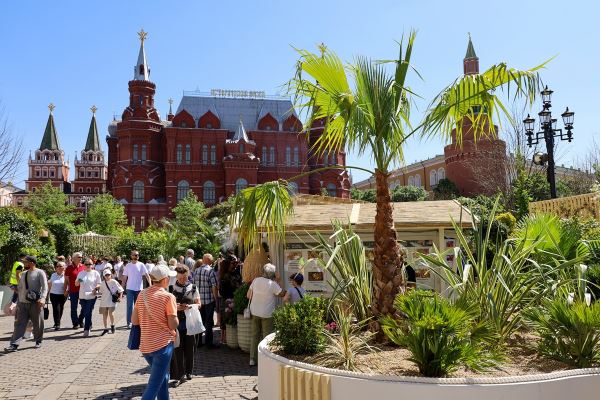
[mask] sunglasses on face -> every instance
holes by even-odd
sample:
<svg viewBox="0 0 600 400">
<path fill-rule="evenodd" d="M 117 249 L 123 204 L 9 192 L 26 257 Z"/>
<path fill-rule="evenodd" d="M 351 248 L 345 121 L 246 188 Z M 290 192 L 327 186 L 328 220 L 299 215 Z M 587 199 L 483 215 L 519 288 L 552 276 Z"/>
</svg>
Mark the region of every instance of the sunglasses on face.
<svg viewBox="0 0 600 400">
<path fill-rule="evenodd" d="M 85 266 L 91 266 L 94 265 L 90 263 L 86 263 Z"/>
</svg>

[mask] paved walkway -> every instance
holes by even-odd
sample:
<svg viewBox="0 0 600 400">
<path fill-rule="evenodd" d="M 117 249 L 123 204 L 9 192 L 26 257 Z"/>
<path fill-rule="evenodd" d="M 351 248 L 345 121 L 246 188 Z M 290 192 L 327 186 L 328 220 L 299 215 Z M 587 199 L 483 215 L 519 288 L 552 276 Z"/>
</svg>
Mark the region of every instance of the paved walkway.
<svg viewBox="0 0 600 400">
<path fill-rule="evenodd" d="M 65 327 L 59 331 L 53 331 L 52 313 L 46 323 L 47 327 L 42 348 L 34 349 L 32 340 L 23 341 L 17 352 L 5 354 L 0 350 L 0 399 L 38 399 L 43 400 L 62 399 L 66 400 L 79 399 L 140 399 L 148 378 L 147 364 L 139 351 L 129 351 L 126 346 L 129 331 L 125 329 L 124 307 L 120 304 L 116 312 L 117 330 L 114 335 L 99 336 L 102 331 L 101 316 L 95 311 L 91 336 L 87 338 L 82 337 L 83 330 L 72 330 L 68 313 L 70 305 L 67 301 L 62 321 Z M 220 399 L 225 400 L 258 399 L 254 388 L 257 383 L 257 368 L 248 366 L 249 356 L 238 349 L 233 351 L 225 346 L 214 350 L 201 349 L 195 352 L 194 378 L 175 389 L 170 389 L 171 399 Z M 13 327 L 13 317 L 0 317 L 0 349 L 7 346 Z M 215 337 L 219 336 L 217 329 Z"/>
</svg>

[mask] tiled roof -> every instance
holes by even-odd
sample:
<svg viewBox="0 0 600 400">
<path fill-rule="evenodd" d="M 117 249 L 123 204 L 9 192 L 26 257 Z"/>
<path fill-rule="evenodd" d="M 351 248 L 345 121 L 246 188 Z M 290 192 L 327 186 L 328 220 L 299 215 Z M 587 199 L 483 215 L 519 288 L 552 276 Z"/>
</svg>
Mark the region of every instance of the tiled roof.
<svg viewBox="0 0 600 400">
<path fill-rule="evenodd" d="M 95 115 L 93 115 L 91 120 L 85 147 L 85 151 L 93 150 L 94 151 L 101 151 L 100 143 L 98 135 L 98 130 Z"/>
<path fill-rule="evenodd" d="M 243 98 L 234 98 L 203 96 L 196 96 L 184 95 L 177 109 L 176 114 L 185 109 L 189 113 L 197 120 L 209 110 L 220 119 L 222 129 L 226 129 L 233 132 L 237 131 L 240 119 L 244 121 L 245 126 L 250 130 L 257 130 L 259 119 L 270 113 L 280 124 L 292 113 L 296 115 L 291 101 L 283 99 Z"/>
</svg>

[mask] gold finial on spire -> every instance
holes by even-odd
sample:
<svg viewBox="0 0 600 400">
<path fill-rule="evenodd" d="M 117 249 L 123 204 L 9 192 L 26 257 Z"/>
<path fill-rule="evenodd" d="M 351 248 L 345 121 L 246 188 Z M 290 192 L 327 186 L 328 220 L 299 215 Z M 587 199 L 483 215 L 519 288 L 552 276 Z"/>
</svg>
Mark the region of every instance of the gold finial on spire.
<svg viewBox="0 0 600 400">
<path fill-rule="evenodd" d="M 318 48 L 321 53 L 321 57 L 322 59 L 324 55 L 327 50 L 327 47 L 323 42 L 318 45 Z"/>
<path fill-rule="evenodd" d="M 55 108 L 55 105 L 52 103 L 51 102 L 48 106 L 48 108 L 50 111 L 51 114 Z"/>
<path fill-rule="evenodd" d="M 94 104 L 90 109 L 95 116 L 96 110 L 97 112 L 97 108 Z"/>
<path fill-rule="evenodd" d="M 139 31 L 138 34 L 139 38 L 142 43 L 146 40 L 148 33 L 141 29 L 140 33 Z"/>
</svg>

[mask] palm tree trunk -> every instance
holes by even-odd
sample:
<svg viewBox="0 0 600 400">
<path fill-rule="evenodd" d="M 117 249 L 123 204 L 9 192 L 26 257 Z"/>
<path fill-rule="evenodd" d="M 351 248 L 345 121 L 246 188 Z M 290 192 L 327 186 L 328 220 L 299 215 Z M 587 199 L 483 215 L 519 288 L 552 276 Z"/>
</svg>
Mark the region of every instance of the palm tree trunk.
<svg viewBox="0 0 600 400">
<path fill-rule="evenodd" d="M 375 173 L 376 183 L 376 212 L 374 234 L 374 240 L 373 295 L 372 309 L 374 318 L 371 324 L 371 330 L 377 333 L 376 339 L 381 342 L 385 340 L 385 336 L 380 327 L 379 318 L 385 315 L 395 313 L 393 302 L 403 283 L 402 265 L 403 260 L 397 240 L 393 217 L 393 210 L 388 183 L 389 174 L 376 169 Z"/>
</svg>

